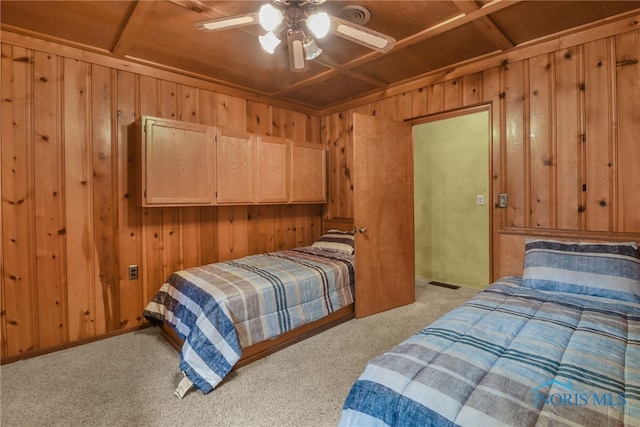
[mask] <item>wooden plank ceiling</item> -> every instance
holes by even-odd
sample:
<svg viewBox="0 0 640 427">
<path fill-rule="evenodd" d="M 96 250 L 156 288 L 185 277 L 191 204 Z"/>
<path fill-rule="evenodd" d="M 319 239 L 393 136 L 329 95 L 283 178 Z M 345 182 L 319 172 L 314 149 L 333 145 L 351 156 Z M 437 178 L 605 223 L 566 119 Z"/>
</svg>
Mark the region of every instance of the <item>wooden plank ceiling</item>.
<svg viewBox="0 0 640 427">
<path fill-rule="evenodd" d="M 512 49 L 605 20 L 637 13 L 640 9 L 640 1 L 493 1 L 481 0 L 431 1 L 327 1 L 315 8 L 349 20 L 355 6 L 367 8 L 371 16 L 365 26 L 394 37 L 398 41 L 392 50 L 383 54 L 331 34 L 317 42 L 324 52 L 309 64 L 308 72 L 294 73 L 289 70 L 287 49 L 283 42 L 271 56 L 262 50 L 256 37 L 265 32 L 257 25 L 212 32 L 200 31 L 193 23 L 207 19 L 257 11 L 266 1 L 143 0 L 135 1 L 24 1 L 2 0 L 1 5 L 2 29 L 164 68 L 194 76 L 257 95 L 280 100 L 308 111 L 322 112 L 359 97 L 378 93 L 422 77 L 445 70 L 473 59 L 507 52 Z"/>
</svg>

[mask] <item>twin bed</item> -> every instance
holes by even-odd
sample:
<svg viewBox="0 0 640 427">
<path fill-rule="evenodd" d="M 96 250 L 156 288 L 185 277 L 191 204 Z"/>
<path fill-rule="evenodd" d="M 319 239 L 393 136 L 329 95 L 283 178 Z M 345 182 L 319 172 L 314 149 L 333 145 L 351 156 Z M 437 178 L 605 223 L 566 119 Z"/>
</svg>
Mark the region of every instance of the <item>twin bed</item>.
<svg viewBox="0 0 640 427">
<path fill-rule="evenodd" d="M 526 241 L 523 275 L 501 278 L 468 301 L 391 350 L 371 360 L 346 396 L 339 426 L 531 426 L 535 425 L 602 426 L 640 425 L 640 256 L 637 243 L 591 243 L 532 239 Z M 206 393 L 212 390 L 233 367 L 263 352 L 252 350 L 293 333 L 299 336 L 334 323 L 325 319 L 340 313 L 337 322 L 353 318 L 353 233 L 331 229 L 310 247 L 252 256 L 182 271 L 171 276 L 144 312 L 152 323 L 171 325 L 181 346 L 180 367 L 186 377 L 175 392 L 181 396 L 192 385 Z M 212 286 L 212 276 L 222 285 Z"/>
<path fill-rule="evenodd" d="M 331 229 L 310 246 L 256 255 L 187 269 L 173 273 L 145 309 L 144 316 L 151 324 L 163 327 L 163 334 L 180 352 L 180 368 L 185 376 L 176 389 L 176 395 L 181 398 L 194 386 L 206 394 L 212 391 L 234 367 L 241 366 L 300 339 L 353 317 L 354 271 L 354 232 Z"/>
<path fill-rule="evenodd" d="M 507 277 L 494 283 L 467 302 L 384 354 L 370 361 L 347 395 L 339 426 L 636 426 L 640 425 L 640 258 L 636 244 L 593 244 L 530 239 L 526 244 L 524 271 L 521 277 Z"/>
</svg>

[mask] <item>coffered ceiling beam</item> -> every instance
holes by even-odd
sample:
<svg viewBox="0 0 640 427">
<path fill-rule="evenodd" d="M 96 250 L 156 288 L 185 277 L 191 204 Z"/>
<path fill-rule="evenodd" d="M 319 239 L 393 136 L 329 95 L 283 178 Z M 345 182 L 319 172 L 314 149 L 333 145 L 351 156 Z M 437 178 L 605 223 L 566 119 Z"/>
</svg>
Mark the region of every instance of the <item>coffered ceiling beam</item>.
<svg viewBox="0 0 640 427">
<path fill-rule="evenodd" d="M 136 37 L 140 30 L 143 29 L 144 23 L 155 5 L 156 1 L 138 1 L 134 1 L 129 9 L 121 27 L 118 32 L 118 35 L 110 51 L 115 56 L 123 58 L 135 42 Z"/>
<path fill-rule="evenodd" d="M 515 47 L 515 44 L 500 30 L 489 16 L 482 16 L 472 22 L 496 47 L 499 51 L 505 51 Z M 464 13 L 467 14 L 473 13 L 480 9 L 476 2 L 471 0 L 460 0 L 453 3 Z"/>
</svg>

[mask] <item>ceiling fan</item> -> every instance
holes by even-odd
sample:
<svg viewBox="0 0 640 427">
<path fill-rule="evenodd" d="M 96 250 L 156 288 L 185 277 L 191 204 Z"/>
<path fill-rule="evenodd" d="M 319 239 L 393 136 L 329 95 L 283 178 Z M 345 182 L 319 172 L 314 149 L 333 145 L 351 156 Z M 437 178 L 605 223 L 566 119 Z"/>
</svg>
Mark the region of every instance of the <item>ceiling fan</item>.
<svg viewBox="0 0 640 427">
<path fill-rule="evenodd" d="M 322 52 L 315 39 L 322 39 L 328 32 L 380 52 L 388 52 L 395 44 L 394 38 L 351 21 L 314 9 L 327 0 L 272 0 L 255 12 L 196 22 L 197 27 L 206 31 L 216 31 L 258 24 L 267 32 L 258 38 L 263 49 L 272 55 L 279 43 L 286 40 L 288 48 L 290 69 L 295 72 L 308 71 L 308 61 L 316 59 Z"/>
</svg>

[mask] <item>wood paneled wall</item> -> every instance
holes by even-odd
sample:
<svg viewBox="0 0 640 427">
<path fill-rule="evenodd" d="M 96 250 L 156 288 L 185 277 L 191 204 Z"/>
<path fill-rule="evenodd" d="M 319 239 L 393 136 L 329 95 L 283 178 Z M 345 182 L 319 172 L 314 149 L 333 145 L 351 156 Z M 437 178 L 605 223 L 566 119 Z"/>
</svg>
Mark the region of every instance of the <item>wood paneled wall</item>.
<svg viewBox="0 0 640 427">
<path fill-rule="evenodd" d="M 327 115 L 322 118 L 322 138 L 329 148 L 330 178 L 328 216 L 352 218 L 354 190 L 351 178 L 353 173 L 352 114 L 357 111 L 400 121 L 486 103 L 491 112 L 492 128 L 490 178 L 493 205 L 497 204 L 499 193 L 508 193 L 510 206 L 506 209 L 494 207 L 491 217 L 492 241 L 492 280 L 501 277 L 506 270 L 499 261 L 505 257 L 500 244 L 502 235 L 514 230 L 520 235 L 554 235 L 572 229 L 578 238 L 586 239 L 592 231 L 601 239 L 604 231 L 619 239 L 622 234 L 637 242 L 640 234 L 640 63 L 640 32 L 634 31 L 603 37 L 592 31 L 582 37 L 575 35 L 544 48 L 531 49 L 532 55 L 515 61 L 504 61 L 481 71 L 439 81 L 390 97 Z M 566 46 L 568 40 L 576 43 L 560 49 L 554 46 Z"/>
<path fill-rule="evenodd" d="M 141 208 L 129 197 L 133 165 L 128 154 L 129 125 L 140 115 L 151 115 L 300 140 L 320 143 L 320 118 L 207 89 L 206 84 L 186 84 L 170 73 L 141 73 L 128 71 L 119 62 L 112 67 L 104 58 L 99 64 L 80 60 L 84 53 L 64 48 L 62 53 L 2 43 L 1 206 L 2 242 L 0 253 L 2 259 L 1 320 L 1 354 L 3 361 L 142 326 L 142 309 L 173 270 L 255 253 L 310 244 L 321 232 L 322 205 L 285 205 L 217 207 Z M 128 281 L 128 266 L 139 264 L 141 279 Z"/>
<path fill-rule="evenodd" d="M 2 47 L 2 134 L 0 183 L 2 236 L 0 254 L 2 260 L 0 350 L 3 361 L 133 329 L 142 325 L 141 310 L 169 273 L 177 269 L 258 252 L 310 244 L 320 233 L 322 215 L 331 218 L 353 218 L 352 151 L 352 112 L 361 112 L 398 120 L 404 120 L 484 104 L 492 112 L 491 175 L 493 204 L 500 193 L 509 193 L 509 208 L 492 211 L 492 279 L 512 270 L 500 263 L 506 258 L 501 243 L 502 236 L 552 235 L 605 238 L 609 235 L 640 241 L 640 31 L 595 29 L 527 50 L 532 53 L 464 72 L 470 65 L 416 82 L 375 101 L 365 100 L 319 117 L 211 88 L 212 84 L 64 47 L 50 49 L 51 44 L 13 35 Z M 159 208 L 142 209 L 129 197 L 133 164 L 127 154 L 129 125 L 140 115 L 150 115 L 326 144 L 330 155 L 329 202 L 326 207 L 313 205 Z M 130 282 L 127 277 L 128 265 L 140 265 L 141 278 Z"/>
</svg>

